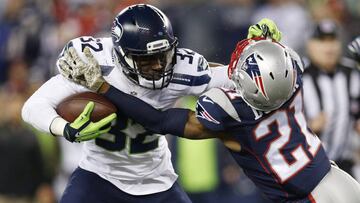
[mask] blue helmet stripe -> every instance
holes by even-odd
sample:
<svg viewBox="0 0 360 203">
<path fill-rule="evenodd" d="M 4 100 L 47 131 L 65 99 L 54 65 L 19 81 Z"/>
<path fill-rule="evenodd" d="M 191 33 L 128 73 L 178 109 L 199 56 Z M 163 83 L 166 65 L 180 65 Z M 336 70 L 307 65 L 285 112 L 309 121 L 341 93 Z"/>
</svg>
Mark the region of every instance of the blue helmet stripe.
<svg viewBox="0 0 360 203">
<path fill-rule="evenodd" d="M 206 84 L 208 84 L 211 79 L 211 77 L 207 74 L 202 75 L 200 76 L 196 76 L 184 74 L 174 73 L 173 78 L 172 77 L 171 83 L 180 84 L 190 86 L 200 86 Z"/>
</svg>

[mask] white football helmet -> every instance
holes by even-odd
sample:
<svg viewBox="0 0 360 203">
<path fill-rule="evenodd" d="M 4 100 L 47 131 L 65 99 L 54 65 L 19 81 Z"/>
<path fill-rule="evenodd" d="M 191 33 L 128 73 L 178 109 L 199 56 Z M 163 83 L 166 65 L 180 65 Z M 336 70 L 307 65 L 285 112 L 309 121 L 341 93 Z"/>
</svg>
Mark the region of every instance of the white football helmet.
<svg viewBox="0 0 360 203">
<path fill-rule="evenodd" d="M 297 77 L 295 59 L 293 58 L 294 52 L 284 47 L 278 43 L 267 40 L 261 40 L 259 41 L 252 41 L 243 49 L 234 65 L 233 60 L 232 63 L 235 67 L 230 70 L 230 77 L 235 84 L 237 92 L 241 95 L 246 103 L 257 110 L 265 111 L 271 111 L 276 109 L 283 105 L 292 95 L 295 89 L 295 85 Z"/>
</svg>

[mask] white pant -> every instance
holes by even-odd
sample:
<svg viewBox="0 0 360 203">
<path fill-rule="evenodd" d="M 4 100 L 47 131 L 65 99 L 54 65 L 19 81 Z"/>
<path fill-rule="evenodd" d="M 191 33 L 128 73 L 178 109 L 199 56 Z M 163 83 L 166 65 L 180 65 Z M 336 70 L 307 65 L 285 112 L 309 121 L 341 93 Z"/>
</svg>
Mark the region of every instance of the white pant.
<svg viewBox="0 0 360 203">
<path fill-rule="evenodd" d="M 312 197 L 313 197 L 316 203 L 360 203 L 360 184 L 347 173 L 336 166 L 331 166 L 331 170 L 328 173 L 315 188 L 311 193 Z"/>
</svg>

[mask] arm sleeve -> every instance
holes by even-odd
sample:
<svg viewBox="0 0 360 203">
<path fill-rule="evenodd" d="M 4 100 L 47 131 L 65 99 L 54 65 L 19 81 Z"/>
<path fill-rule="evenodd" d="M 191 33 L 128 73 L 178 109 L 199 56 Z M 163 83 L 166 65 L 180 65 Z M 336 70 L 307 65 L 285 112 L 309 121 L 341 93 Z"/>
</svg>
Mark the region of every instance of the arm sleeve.
<svg viewBox="0 0 360 203">
<path fill-rule="evenodd" d="M 115 104 L 118 110 L 130 118 L 134 120 L 138 123 L 142 125 L 146 128 L 156 133 L 163 134 L 170 134 L 182 137 L 184 134 L 184 130 L 188 119 L 189 111 L 188 109 L 174 108 L 163 111 L 158 110 L 153 107 L 140 99 L 122 92 L 114 87 L 110 86 L 110 89 L 103 95 L 106 97 L 113 103 Z"/>
<path fill-rule="evenodd" d="M 215 66 L 217 67 L 212 67 L 210 68 L 211 74 L 210 72 L 211 78 L 211 79 L 207 88 L 207 90 L 208 90 L 215 87 L 221 87 L 229 89 L 233 89 L 235 88 L 233 83 L 228 77 L 228 66 Z"/>
<path fill-rule="evenodd" d="M 71 82 L 59 75 L 53 77 L 41 86 L 24 104 L 22 111 L 22 117 L 24 121 L 30 124 L 39 130 L 50 133 L 49 127 L 54 119 L 60 116 L 56 113 L 55 109 L 62 99 L 66 98 L 66 97 L 78 92 L 86 91 L 86 88 Z"/>
<path fill-rule="evenodd" d="M 209 67 L 207 60 L 201 55 L 197 53 L 193 52 L 189 50 L 179 49 L 177 55 L 177 63 L 174 70 L 174 76 L 172 82 L 175 88 L 182 88 L 181 92 L 185 93 L 185 95 L 195 95 L 199 96 L 208 90 L 214 87 L 223 87 L 231 89 L 233 85 L 232 81 L 228 78 L 227 73 L 227 66 L 223 65 L 213 67 Z M 194 55 L 189 55 L 190 51 Z M 183 57 L 186 56 L 191 56 L 192 57 Z"/>
</svg>

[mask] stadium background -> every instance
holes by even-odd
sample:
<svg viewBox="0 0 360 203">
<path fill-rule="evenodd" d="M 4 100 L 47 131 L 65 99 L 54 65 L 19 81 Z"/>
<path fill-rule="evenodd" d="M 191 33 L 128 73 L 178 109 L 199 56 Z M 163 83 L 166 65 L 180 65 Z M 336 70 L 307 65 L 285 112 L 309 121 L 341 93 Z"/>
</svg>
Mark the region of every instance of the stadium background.
<svg viewBox="0 0 360 203">
<path fill-rule="evenodd" d="M 247 27 L 263 17 L 273 18 L 283 33 L 283 43 L 293 48 L 305 56 L 305 45 L 311 34 L 313 23 L 323 19 L 331 19 L 337 22 L 341 40 L 344 45 L 360 33 L 360 0 L 354 0 L 204 0 L 144 1 L 138 0 L 0 0 L 0 198 L 0 202 L 5 202 L 10 197 L 20 197 L 21 201 L 28 203 L 33 196 L 37 202 L 53 203 L 61 193 L 67 177 L 75 166 L 81 151 L 81 144 L 71 144 L 36 131 L 23 123 L 20 117 L 21 106 L 30 94 L 45 81 L 56 73 L 55 61 L 62 48 L 68 40 L 82 35 L 109 36 L 113 17 L 124 7 L 137 3 L 150 3 L 162 9 L 172 21 L 174 31 L 180 42 L 179 46 L 192 49 L 202 54 L 210 61 L 227 64 L 231 53 L 237 41 L 246 37 Z M 224 148 L 216 140 L 196 141 L 188 141 L 169 137 L 170 146 L 173 153 L 173 161 L 180 178 L 180 182 L 195 202 L 265 202 L 253 186 L 229 156 Z M 178 101 L 178 106 L 193 108 L 195 99 L 190 96 Z"/>
</svg>

